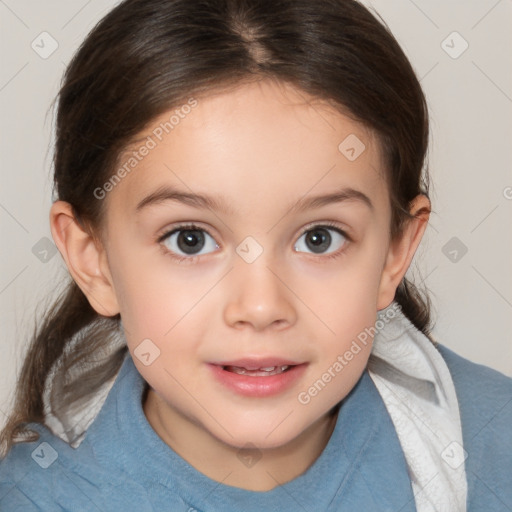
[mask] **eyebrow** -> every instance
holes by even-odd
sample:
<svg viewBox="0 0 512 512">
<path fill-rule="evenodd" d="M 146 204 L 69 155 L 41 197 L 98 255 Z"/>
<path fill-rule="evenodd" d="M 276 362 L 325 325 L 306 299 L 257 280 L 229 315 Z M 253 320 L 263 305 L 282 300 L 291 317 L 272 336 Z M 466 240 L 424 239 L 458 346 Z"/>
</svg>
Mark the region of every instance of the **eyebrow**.
<svg viewBox="0 0 512 512">
<path fill-rule="evenodd" d="M 232 207 L 225 201 L 214 198 L 210 196 L 191 193 L 179 190 L 169 186 L 162 186 L 145 197 L 137 204 L 135 211 L 138 213 L 149 206 L 160 204 L 169 201 L 176 201 L 197 208 L 204 208 L 232 215 L 235 213 Z M 310 209 L 319 208 L 330 204 L 348 201 L 356 201 L 367 206 L 372 211 L 374 211 L 374 205 L 368 196 L 360 191 L 350 187 L 346 187 L 330 194 L 315 196 L 306 198 L 305 195 L 293 205 L 289 207 L 288 211 L 297 213 Z"/>
</svg>

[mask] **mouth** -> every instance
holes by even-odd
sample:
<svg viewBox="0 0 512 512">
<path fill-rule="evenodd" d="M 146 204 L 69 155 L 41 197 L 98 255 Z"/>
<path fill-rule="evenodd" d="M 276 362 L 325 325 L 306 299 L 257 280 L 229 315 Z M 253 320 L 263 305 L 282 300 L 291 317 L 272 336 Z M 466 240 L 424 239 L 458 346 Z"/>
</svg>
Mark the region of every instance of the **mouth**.
<svg viewBox="0 0 512 512">
<path fill-rule="evenodd" d="M 247 359 L 214 363 L 209 364 L 215 378 L 219 383 L 238 394 L 255 397 L 263 397 L 278 394 L 292 387 L 302 376 L 308 364 L 302 362 L 273 358 L 264 359 Z"/>
<path fill-rule="evenodd" d="M 229 365 L 222 366 L 223 370 L 241 375 L 245 375 L 255 377 L 266 377 L 281 374 L 289 370 L 293 365 L 283 365 L 266 367 L 254 369 L 250 369 L 244 367 Z"/>
<path fill-rule="evenodd" d="M 263 357 L 243 358 L 230 361 L 225 361 L 214 363 L 212 363 L 218 366 L 221 366 L 223 370 L 241 375 L 254 376 L 254 377 L 263 376 L 262 377 L 276 375 L 289 371 L 292 367 L 301 365 L 303 363 L 279 357 L 269 356 L 271 357 Z"/>
</svg>

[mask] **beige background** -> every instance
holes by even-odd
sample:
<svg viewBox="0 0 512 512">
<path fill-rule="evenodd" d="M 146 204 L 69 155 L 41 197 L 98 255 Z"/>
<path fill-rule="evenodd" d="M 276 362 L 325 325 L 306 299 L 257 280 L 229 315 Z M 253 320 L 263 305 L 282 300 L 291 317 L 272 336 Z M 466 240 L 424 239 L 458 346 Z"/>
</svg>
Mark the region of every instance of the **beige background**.
<svg viewBox="0 0 512 512">
<path fill-rule="evenodd" d="M 401 44 L 420 78 L 429 103 L 431 119 L 430 169 L 432 177 L 431 198 L 434 210 L 429 227 L 408 275 L 428 286 L 434 304 L 435 338 L 468 359 L 488 365 L 512 377 L 512 155 L 510 149 L 512 138 L 512 68 L 509 63 L 512 52 L 512 0 L 374 0 L 368 1 L 382 16 Z M 0 74 L 1 150 L 0 226 L 2 237 L 0 268 L 1 335 L 0 340 L 0 426 L 11 401 L 13 386 L 40 301 L 52 294 L 66 269 L 60 255 L 52 253 L 48 216 L 51 199 L 51 157 L 53 113 L 50 107 L 66 64 L 93 25 L 117 3 L 110 0 L 0 0 L 1 68 Z M 59 47 L 45 59 L 32 48 L 44 37 L 46 51 L 52 49 L 50 35 Z"/>
</svg>

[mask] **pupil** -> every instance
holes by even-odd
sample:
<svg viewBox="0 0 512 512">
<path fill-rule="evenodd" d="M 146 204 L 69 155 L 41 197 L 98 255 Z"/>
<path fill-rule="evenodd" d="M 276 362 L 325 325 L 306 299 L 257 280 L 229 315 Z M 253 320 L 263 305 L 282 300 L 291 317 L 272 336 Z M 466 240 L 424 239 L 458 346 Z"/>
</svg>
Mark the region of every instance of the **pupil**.
<svg viewBox="0 0 512 512">
<path fill-rule="evenodd" d="M 178 245 L 180 249 L 185 253 L 190 254 L 194 254 L 202 249 L 204 245 L 204 236 L 202 232 L 198 230 L 184 230 L 179 233 L 178 239 Z"/>
<path fill-rule="evenodd" d="M 313 252 L 319 253 L 329 248 L 331 241 L 331 235 L 326 229 L 320 228 L 309 232 L 306 238 L 306 242 L 308 246 Z"/>
</svg>

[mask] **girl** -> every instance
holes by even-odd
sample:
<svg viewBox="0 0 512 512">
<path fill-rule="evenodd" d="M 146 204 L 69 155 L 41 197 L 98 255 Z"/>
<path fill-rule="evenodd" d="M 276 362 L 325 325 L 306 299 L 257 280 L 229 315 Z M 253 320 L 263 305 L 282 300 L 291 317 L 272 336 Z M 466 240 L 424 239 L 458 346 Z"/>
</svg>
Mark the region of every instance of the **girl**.
<svg viewBox="0 0 512 512">
<path fill-rule="evenodd" d="M 344 511 L 415 511 L 512 510 L 512 379 L 462 358 L 431 338 L 429 301 L 404 277 L 429 220 L 428 175 L 422 173 L 428 140 L 428 114 L 424 95 L 408 60 L 387 28 L 356 0 L 216 0 L 124 0 L 93 29 L 67 69 L 58 104 L 55 179 L 57 198 L 50 211 L 51 232 L 73 280 L 37 331 L 23 365 L 14 409 L 2 434 L 4 451 L 0 469 L 1 510 Z"/>
</svg>

